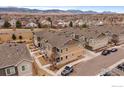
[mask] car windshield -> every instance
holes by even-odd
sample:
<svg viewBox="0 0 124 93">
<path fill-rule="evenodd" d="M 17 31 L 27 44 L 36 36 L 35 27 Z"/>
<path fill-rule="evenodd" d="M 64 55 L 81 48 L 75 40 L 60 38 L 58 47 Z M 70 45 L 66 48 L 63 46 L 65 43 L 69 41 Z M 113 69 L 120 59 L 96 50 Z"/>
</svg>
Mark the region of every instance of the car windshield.
<svg viewBox="0 0 124 93">
<path fill-rule="evenodd" d="M 64 73 L 68 71 L 64 70 L 63 70 Z"/>
<path fill-rule="evenodd" d="M 109 51 L 105 50 L 104 49 L 103 53 L 107 53 Z"/>
<path fill-rule="evenodd" d="M 117 49 L 113 49 L 111 50 L 115 50 Z"/>
<path fill-rule="evenodd" d="M 68 66 L 65 67 L 66 70 L 70 70 L 70 67 Z"/>
<path fill-rule="evenodd" d="M 108 72 L 103 75 L 107 76 L 110 76 L 111 74 L 112 73 Z"/>
</svg>

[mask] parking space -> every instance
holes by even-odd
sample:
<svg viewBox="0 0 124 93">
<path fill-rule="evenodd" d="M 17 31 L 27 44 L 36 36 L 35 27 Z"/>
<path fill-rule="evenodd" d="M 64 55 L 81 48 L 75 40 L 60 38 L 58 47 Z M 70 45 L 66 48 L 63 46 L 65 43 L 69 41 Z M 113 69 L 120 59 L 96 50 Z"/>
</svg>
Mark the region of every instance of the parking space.
<svg viewBox="0 0 124 93">
<path fill-rule="evenodd" d="M 102 70 L 106 69 L 111 66 L 115 64 L 119 61 L 124 58 L 124 49 L 118 48 L 118 51 L 116 52 L 111 53 L 105 56 L 101 55 L 94 57 L 94 58 L 84 62 L 82 62 L 74 66 L 74 72 L 70 74 L 73 76 L 93 76 L 99 74 Z"/>
</svg>

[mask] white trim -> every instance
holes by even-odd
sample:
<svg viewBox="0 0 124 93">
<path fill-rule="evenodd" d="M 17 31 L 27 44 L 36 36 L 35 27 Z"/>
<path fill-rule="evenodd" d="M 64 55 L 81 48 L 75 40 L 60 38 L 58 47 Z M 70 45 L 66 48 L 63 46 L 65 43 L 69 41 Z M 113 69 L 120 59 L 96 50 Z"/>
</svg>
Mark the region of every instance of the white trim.
<svg viewBox="0 0 124 93">
<path fill-rule="evenodd" d="M 24 61 L 32 63 L 33 59 L 32 61 L 30 60 L 24 59 L 22 60 L 15 65 L 16 66 L 23 62 Z"/>
<path fill-rule="evenodd" d="M 15 67 L 9 67 L 5 69 L 5 72 L 7 76 L 12 75 L 16 73 Z M 10 74 L 6 71 L 9 69 L 10 70 Z"/>
</svg>

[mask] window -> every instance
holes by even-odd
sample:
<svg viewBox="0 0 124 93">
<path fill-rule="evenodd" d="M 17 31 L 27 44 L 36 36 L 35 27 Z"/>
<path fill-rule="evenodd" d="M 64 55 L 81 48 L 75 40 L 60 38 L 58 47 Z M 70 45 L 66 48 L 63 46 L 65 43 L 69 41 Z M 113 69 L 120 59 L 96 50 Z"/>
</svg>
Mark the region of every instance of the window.
<svg viewBox="0 0 124 93">
<path fill-rule="evenodd" d="M 61 60 L 63 60 L 63 57 L 61 57 Z"/>
<path fill-rule="evenodd" d="M 66 51 L 68 51 L 68 48 L 66 48 Z"/>
<path fill-rule="evenodd" d="M 66 59 L 68 59 L 68 56 L 66 56 Z"/>
<path fill-rule="evenodd" d="M 7 74 L 10 74 L 10 69 L 7 69 Z"/>
<path fill-rule="evenodd" d="M 58 53 L 59 51 L 58 47 L 57 49 L 56 49 Z"/>
<path fill-rule="evenodd" d="M 22 66 L 22 71 L 25 71 L 25 66 Z"/>
<path fill-rule="evenodd" d="M 42 39 L 39 37 L 37 37 L 37 40 L 40 41 Z"/>
<path fill-rule="evenodd" d="M 63 52 L 61 48 L 61 54 Z"/>
<path fill-rule="evenodd" d="M 60 62 L 60 58 L 59 57 L 55 59 L 57 60 L 55 61 Z"/>
<path fill-rule="evenodd" d="M 5 71 L 6 75 L 10 75 L 15 74 L 15 68 L 13 67 L 12 67 L 5 69 Z"/>
<path fill-rule="evenodd" d="M 79 39 L 79 35 L 75 35 L 75 39 Z"/>
<path fill-rule="evenodd" d="M 40 47 L 40 43 L 38 43 L 38 47 Z"/>
</svg>

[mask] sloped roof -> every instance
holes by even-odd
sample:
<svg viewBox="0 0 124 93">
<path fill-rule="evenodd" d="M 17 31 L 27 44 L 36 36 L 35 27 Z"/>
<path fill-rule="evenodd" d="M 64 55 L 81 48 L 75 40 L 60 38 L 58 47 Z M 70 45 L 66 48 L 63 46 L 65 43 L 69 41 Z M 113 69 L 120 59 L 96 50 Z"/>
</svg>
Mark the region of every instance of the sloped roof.
<svg viewBox="0 0 124 93">
<path fill-rule="evenodd" d="M 61 47 L 70 40 L 73 38 L 69 36 L 64 35 L 66 34 L 61 34 L 60 32 L 48 31 L 44 31 L 42 32 L 36 32 L 35 35 L 37 35 L 37 36 L 42 38 L 48 41 L 48 43 L 49 43 L 54 47 Z"/>
<path fill-rule="evenodd" d="M 9 43 L 11 44 L 7 43 L 5 44 L 1 44 L 0 47 L 0 68 L 8 67 L 9 66 L 13 66 L 17 64 L 21 61 L 23 60 L 27 60 L 32 61 L 32 59 L 28 50 L 25 44 L 19 44 Z"/>
<path fill-rule="evenodd" d="M 72 35 L 75 34 L 82 36 L 82 35 L 87 38 L 101 39 L 102 38 L 106 37 L 105 33 L 108 32 L 115 33 L 113 34 L 118 34 L 124 32 L 124 26 L 115 25 L 113 26 L 108 25 L 105 25 L 101 26 L 91 26 L 87 28 L 80 28 L 82 29 L 78 28 L 67 28 L 63 29 L 60 31 L 51 31 L 47 30 L 39 32 L 34 33 L 39 37 L 44 38 L 42 39 L 48 40 L 48 42 L 52 44 L 52 45 L 56 47 L 60 47 L 64 45 L 64 44 L 70 40 L 74 39 L 73 38 Z"/>
</svg>

